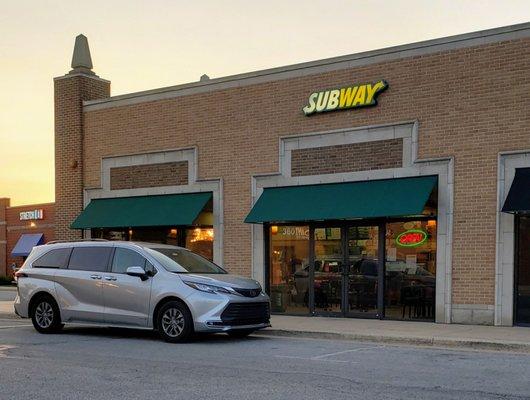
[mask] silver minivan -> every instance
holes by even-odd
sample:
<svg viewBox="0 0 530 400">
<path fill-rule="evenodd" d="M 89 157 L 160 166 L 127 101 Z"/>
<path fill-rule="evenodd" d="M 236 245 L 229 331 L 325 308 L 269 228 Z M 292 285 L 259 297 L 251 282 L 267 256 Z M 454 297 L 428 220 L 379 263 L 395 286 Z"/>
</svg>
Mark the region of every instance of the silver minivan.
<svg viewBox="0 0 530 400">
<path fill-rule="evenodd" d="M 18 290 L 14 305 L 16 313 L 22 317 L 31 318 L 35 329 L 42 333 L 56 332 L 68 323 L 89 324 L 157 330 L 162 338 L 169 342 L 185 341 L 194 332 L 225 332 L 232 336 L 243 337 L 256 330 L 270 326 L 270 301 L 258 282 L 252 279 L 231 275 L 219 266 L 184 248 L 161 244 L 89 240 L 74 242 L 57 242 L 35 247 L 16 276 Z"/>
</svg>

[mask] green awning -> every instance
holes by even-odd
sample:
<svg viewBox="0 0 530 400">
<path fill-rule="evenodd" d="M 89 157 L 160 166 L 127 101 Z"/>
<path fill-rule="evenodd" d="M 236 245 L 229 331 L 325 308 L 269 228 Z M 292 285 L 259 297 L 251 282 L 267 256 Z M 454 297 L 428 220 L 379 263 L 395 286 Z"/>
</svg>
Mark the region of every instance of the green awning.
<svg viewBox="0 0 530 400">
<path fill-rule="evenodd" d="M 70 228 L 77 229 L 104 228 L 134 227 L 191 225 L 212 197 L 211 191 L 206 193 L 179 194 L 99 199 L 93 199 L 72 224 Z"/>
<path fill-rule="evenodd" d="M 423 176 L 421 177 L 392 179 L 357 182 L 266 188 L 244 221 L 248 223 L 309 221 L 322 220 L 391 217 L 421 215 L 426 204 L 437 182 L 437 176 Z"/>
<path fill-rule="evenodd" d="M 530 213 L 530 168 L 517 168 L 515 171 L 515 176 L 502 209 L 503 212 L 512 213 Z"/>
</svg>

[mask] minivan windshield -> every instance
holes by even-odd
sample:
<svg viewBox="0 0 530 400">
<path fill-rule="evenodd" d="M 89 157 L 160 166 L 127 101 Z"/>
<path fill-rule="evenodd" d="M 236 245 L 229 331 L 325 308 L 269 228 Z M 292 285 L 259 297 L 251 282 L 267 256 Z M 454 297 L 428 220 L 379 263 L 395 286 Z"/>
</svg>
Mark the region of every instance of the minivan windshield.
<svg viewBox="0 0 530 400">
<path fill-rule="evenodd" d="M 168 272 L 181 273 L 219 274 L 227 274 L 225 270 L 199 255 L 187 250 L 179 248 L 147 248 L 147 250 Z"/>
</svg>

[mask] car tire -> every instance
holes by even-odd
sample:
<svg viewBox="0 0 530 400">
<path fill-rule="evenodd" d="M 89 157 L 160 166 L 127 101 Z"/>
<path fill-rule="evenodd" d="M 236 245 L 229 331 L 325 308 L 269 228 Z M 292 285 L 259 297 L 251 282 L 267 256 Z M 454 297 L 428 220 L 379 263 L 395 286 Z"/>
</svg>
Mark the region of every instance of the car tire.
<svg viewBox="0 0 530 400">
<path fill-rule="evenodd" d="M 186 306 L 180 301 L 169 301 L 162 306 L 159 311 L 157 317 L 157 330 L 162 339 L 168 342 L 173 343 L 184 342 L 188 340 L 194 331 L 193 326 L 193 320 L 190 312 Z"/>
<path fill-rule="evenodd" d="M 47 295 L 38 297 L 33 303 L 30 312 L 30 314 L 34 328 L 40 333 L 46 334 L 51 333 L 55 333 L 59 331 L 63 328 L 64 324 L 61 323 L 60 310 L 55 300 L 50 296 Z"/>
<path fill-rule="evenodd" d="M 241 330 L 236 330 L 228 331 L 227 333 L 230 337 L 237 338 L 244 338 L 248 336 L 254 332 L 256 330 L 252 329 L 239 329 Z"/>
</svg>

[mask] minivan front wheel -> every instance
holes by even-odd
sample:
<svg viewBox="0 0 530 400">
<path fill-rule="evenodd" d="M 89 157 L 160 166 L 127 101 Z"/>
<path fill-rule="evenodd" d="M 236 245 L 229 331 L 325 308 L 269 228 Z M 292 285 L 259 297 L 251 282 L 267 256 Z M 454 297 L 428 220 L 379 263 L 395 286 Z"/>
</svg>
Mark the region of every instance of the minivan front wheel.
<svg viewBox="0 0 530 400">
<path fill-rule="evenodd" d="M 50 296 L 42 296 L 34 302 L 31 312 L 31 317 L 34 328 L 41 333 L 53 333 L 58 331 L 64 326 L 61 322 L 59 309 L 55 301 Z"/>
<path fill-rule="evenodd" d="M 170 301 L 161 307 L 157 319 L 157 328 L 160 335 L 165 341 L 174 343 L 186 341 L 189 338 L 193 331 L 193 321 L 189 311 L 185 305 L 178 301 Z"/>
</svg>

